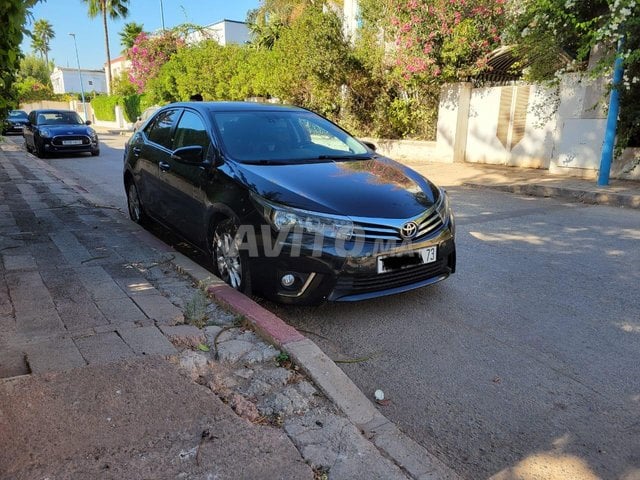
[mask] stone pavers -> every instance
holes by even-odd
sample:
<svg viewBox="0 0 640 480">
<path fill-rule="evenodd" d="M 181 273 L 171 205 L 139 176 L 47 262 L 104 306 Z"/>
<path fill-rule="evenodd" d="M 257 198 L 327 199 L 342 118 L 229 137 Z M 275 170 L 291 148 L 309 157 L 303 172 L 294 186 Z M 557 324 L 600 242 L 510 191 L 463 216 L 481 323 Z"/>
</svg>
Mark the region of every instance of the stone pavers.
<svg viewBox="0 0 640 480">
<path fill-rule="evenodd" d="M 138 239 L 139 229 L 109 208 L 100 208 L 90 204 L 78 191 L 56 178 L 54 170 L 44 162 L 25 157 L 23 152 L 0 152 L 0 326 L 3 330 L 0 334 L 0 376 L 4 377 L 32 372 L 60 371 L 92 364 L 108 363 L 134 356 L 171 355 L 177 352 L 172 343 L 155 325 L 176 325 L 184 321 L 183 312 L 142 275 L 135 265 L 167 262 L 166 252 L 149 246 Z"/>
</svg>

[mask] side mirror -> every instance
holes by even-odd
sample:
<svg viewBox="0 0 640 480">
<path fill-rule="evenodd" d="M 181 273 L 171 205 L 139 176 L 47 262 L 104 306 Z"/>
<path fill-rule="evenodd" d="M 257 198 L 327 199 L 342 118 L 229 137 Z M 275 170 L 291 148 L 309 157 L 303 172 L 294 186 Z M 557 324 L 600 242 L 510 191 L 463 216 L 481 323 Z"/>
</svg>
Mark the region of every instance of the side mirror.
<svg viewBox="0 0 640 480">
<path fill-rule="evenodd" d="M 367 141 L 361 141 L 362 143 L 375 152 L 377 147 L 376 146 L 374 143 Z"/>
<path fill-rule="evenodd" d="M 181 163 L 196 165 L 202 164 L 203 158 L 203 150 L 202 146 L 197 145 L 193 146 L 188 146 L 179 148 L 174 151 L 171 156 L 171 159 Z"/>
<path fill-rule="evenodd" d="M 93 123 L 89 120 L 86 120 L 85 123 L 86 125 L 90 125 Z"/>
</svg>

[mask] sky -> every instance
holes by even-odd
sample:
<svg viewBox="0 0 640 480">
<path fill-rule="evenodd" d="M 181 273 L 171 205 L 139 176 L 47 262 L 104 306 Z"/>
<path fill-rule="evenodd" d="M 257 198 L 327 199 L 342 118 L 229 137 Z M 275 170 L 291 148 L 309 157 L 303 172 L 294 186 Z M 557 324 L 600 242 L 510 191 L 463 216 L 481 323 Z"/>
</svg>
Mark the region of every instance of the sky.
<svg viewBox="0 0 640 480">
<path fill-rule="evenodd" d="M 68 67 L 77 67 L 73 38 L 69 34 L 75 32 L 81 69 L 102 69 L 106 59 L 104 33 L 101 16 L 90 20 L 87 13 L 88 9 L 86 4 L 80 0 L 44 0 L 36 5 L 32 10 L 33 17 L 28 20 L 26 27 L 30 30 L 35 20 L 46 19 L 52 24 L 55 37 L 50 43 L 49 59 L 54 61 L 57 66 Z M 164 11 L 164 24 L 167 29 L 182 23 L 207 25 L 224 19 L 242 21 L 246 19 L 247 10 L 259 7 L 260 0 L 129 0 L 129 16 L 123 20 L 108 20 L 110 52 L 112 60 L 122 54 L 119 33 L 125 23 L 135 22 L 143 25 L 145 31 L 155 31 L 162 27 L 161 3 Z M 31 39 L 26 36 L 20 48 L 26 54 L 32 53 Z"/>
</svg>

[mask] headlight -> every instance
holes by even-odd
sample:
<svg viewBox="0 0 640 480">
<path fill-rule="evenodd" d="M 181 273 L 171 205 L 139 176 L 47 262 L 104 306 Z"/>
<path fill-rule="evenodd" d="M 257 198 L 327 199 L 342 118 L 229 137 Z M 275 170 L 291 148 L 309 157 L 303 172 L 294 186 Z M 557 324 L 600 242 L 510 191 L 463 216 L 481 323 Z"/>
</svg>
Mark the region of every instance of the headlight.
<svg viewBox="0 0 640 480">
<path fill-rule="evenodd" d="M 260 197 L 253 195 L 254 200 L 261 206 L 263 215 L 275 230 L 279 231 L 288 229 L 294 231 L 296 228 L 304 233 L 321 235 L 325 237 L 343 239 L 349 240 L 353 233 L 353 223 L 349 218 L 327 215 L 283 206 L 270 203 Z"/>
<path fill-rule="evenodd" d="M 40 136 L 44 138 L 49 138 L 51 135 L 49 130 L 42 128 L 44 129 L 40 129 L 39 132 Z"/>
<path fill-rule="evenodd" d="M 436 209 L 439 215 L 440 215 L 444 222 L 450 217 L 451 213 L 448 196 L 444 189 L 439 189 L 440 197 L 436 205 Z"/>
<path fill-rule="evenodd" d="M 90 137 L 93 141 L 97 141 L 98 139 L 97 133 L 92 129 L 88 129 L 90 130 L 88 132 Z"/>
</svg>

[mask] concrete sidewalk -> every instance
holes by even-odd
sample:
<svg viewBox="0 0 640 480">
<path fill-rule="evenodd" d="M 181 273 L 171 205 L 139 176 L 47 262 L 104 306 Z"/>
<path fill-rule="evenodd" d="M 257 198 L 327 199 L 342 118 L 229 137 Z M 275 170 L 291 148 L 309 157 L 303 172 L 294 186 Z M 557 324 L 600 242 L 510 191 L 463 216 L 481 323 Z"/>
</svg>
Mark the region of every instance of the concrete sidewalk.
<svg viewBox="0 0 640 480">
<path fill-rule="evenodd" d="M 0 142 L 0 474 L 0 479 L 63 478 L 283 478 L 456 479 L 453 472 L 397 429 L 316 345 L 275 316 L 214 278 L 210 273 L 173 250 L 68 179 L 47 162 L 24 152 L 19 144 Z M 217 302 L 204 296 L 205 289 Z"/>
<path fill-rule="evenodd" d="M 402 162 L 426 176 L 440 186 L 466 186 L 478 188 L 488 188 L 518 194 L 545 197 L 552 197 L 588 203 L 630 208 L 640 208 L 640 182 L 629 180 L 611 180 L 609 186 L 598 187 L 595 179 L 584 179 L 551 174 L 546 170 L 490 165 L 463 163 L 454 164 L 414 162 L 406 160 Z"/>
</svg>

